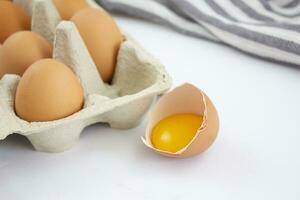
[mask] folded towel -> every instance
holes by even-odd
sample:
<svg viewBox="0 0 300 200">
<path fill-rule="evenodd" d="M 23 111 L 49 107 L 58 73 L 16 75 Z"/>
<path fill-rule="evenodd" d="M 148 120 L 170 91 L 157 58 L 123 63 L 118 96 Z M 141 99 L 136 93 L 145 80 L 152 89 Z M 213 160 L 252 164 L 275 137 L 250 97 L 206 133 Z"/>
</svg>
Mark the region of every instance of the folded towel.
<svg viewBox="0 0 300 200">
<path fill-rule="evenodd" d="M 243 51 L 260 57 L 292 64 L 300 65 L 300 0 L 97 0 L 106 10 L 121 12 L 136 17 L 154 21 L 171 27 L 181 32 L 189 35 L 207 39 L 217 42 L 225 43 Z"/>
</svg>

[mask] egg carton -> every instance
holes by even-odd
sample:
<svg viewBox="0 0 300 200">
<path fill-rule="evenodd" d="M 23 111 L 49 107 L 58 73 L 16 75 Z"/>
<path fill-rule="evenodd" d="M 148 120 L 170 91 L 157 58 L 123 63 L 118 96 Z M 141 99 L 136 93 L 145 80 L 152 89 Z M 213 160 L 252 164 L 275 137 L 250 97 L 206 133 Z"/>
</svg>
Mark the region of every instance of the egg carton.
<svg viewBox="0 0 300 200">
<path fill-rule="evenodd" d="M 81 133 L 84 128 L 92 124 L 101 122 L 109 124 L 111 128 L 126 129 L 135 127 L 140 121 L 143 116 L 148 110 L 157 96 L 162 94 L 170 88 L 171 84 L 171 79 L 162 64 L 148 53 L 133 39 L 127 34 L 123 34 L 124 40 L 119 50 L 116 67 L 113 79 L 110 85 L 103 82 L 91 57 L 75 25 L 69 21 L 62 21 L 56 9 L 51 0 L 15 0 L 14 2 L 25 8 L 32 17 L 32 31 L 36 32 L 40 34 L 53 44 L 53 58 L 58 60 L 70 67 L 79 79 L 84 92 L 85 102 L 83 109 L 76 113 L 65 118 L 53 121 L 43 122 L 28 122 L 21 119 L 14 113 L 14 101 L 16 89 L 20 78 L 18 75 L 12 75 L 8 74 L 2 77 L 0 81 L 0 140 L 5 139 L 9 135 L 14 133 L 22 135 L 27 137 L 37 151 L 50 152 L 62 152 L 72 147 L 79 139 Z M 90 5 L 102 9 L 95 2 L 89 1 Z"/>
</svg>

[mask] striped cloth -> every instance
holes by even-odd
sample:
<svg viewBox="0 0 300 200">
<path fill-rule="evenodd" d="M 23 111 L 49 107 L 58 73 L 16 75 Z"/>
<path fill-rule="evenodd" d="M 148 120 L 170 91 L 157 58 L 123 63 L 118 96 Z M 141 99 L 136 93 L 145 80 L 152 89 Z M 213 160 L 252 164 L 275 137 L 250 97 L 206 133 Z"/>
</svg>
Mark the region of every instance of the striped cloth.
<svg viewBox="0 0 300 200">
<path fill-rule="evenodd" d="M 217 42 L 224 43 L 250 54 L 264 58 L 292 64 L 300 65 L 300 0 L 97 0 L 103 7 L 110 11 L 114 11 L 156 22 L 166 25 L 185 34 Z"/>
</svg>

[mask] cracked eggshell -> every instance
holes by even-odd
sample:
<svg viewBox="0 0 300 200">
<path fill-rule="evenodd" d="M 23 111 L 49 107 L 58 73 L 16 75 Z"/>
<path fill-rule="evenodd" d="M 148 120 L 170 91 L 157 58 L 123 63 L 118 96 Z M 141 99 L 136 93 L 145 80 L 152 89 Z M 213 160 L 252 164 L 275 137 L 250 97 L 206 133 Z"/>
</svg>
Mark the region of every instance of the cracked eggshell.
<svg viewBox="0 0 300 200">
<path fill-rule="evenodd" d="M 183 158 L 193 156 L 201 153 L 208 149 L 212 145 L 215 140 L 218 133 L 219 127 L 219 120 L 216 108 L 206 94 L 193 85 L 186 83 L 161 97 L 150 113 L 150 118 L 148 126 L 147 126 L 145 138 L 142 139 L 145 145 L 150 148 L 156 152 L 166 156 L 172 157 Z M 179 113 L 191 113 L 201 115 L 203 116 L 203 122 L 194 137 L 188 145 L 179 151 L 175 153 L 168 152 L 157 149 L 153 146 L 151 140 L 151 136 L 152 130 L 157 123 L 163 119 L 167 117 Z"/>
</svg>

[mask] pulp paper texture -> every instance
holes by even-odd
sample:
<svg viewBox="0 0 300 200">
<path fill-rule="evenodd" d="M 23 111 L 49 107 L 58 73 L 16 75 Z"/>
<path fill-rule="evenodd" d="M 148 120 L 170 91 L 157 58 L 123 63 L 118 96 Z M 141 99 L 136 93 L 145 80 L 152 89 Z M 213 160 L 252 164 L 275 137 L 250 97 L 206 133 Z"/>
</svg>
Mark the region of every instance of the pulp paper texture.
<svg viewBox="0 0 300 200">
<path fill-rule="evenodd" d="M 100 122 L 107 123 L 113 128 L 127 129 L 136 126 L 158 95 L 162 94 L 171 87 L 171 79 L 163 65 L 144 50 L 139 44 L 126 34 L 124 34 L 124 40 L 119 51 L 116 68 L 113 80 L 111 85 L 104 83 L 99 75 L 96 67 L 76 27 L 72 22 L 66 21 L 62 21 L 56 9 L 51 0 L 16 0 L 13 2 L 22 6 L 32 17 L 32 31 L 39 33 L 52 43 L 54 47 L 53 58 L 58 60 L 70 67 L 79 79 L 84 90 L 85 102 L 84 108 L 80 111 L 66 118 L 54 121 L 29 123 L 19 118 L 14 111 L 14 101 L 15 93 L 20 77 L 16 75 L 5 75 L 0 81 L 0 140 L 5 138 L 9 135 L 15 133 L 26 136 L 37 151 L 52 152 L 61 152 L 72 147 L 78 140 L 83 129 L 89 125 Z M 92 0 L 90 2 L 92 6 L 98 7 Z"/>
</svg>

